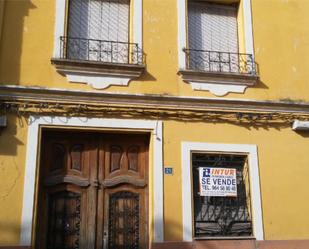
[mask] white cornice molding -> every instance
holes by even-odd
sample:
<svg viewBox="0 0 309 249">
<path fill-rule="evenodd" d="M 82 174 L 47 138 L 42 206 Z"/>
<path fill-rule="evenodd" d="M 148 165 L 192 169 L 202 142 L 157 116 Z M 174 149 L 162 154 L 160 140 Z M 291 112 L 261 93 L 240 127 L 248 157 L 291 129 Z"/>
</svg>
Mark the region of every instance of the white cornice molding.
<svg viewBox="0 0 309 249">
<path fill-rule="evenodd" d="M 4 101 L 37 102 L 43 101 L 45 102 L 70 103 L 81 104 L 81 103 L 113 105 L 121 104 L 137 106 L 143 108 L 171 108 L 174 110 L 191 110 L 197 112 L 201 110 L 213 110 L 241 112 L 260 112 L 271 113 L 275 112 L 280 113 L 309 115 L 309 101 L 287 101 L 265 100 L 243 99 L 221 98 L 210 98 L 190 96 L 176 96 L 156 94 L 138 94 L 124 93 L 106 92 L 94 91 L 74 90 L 54 88 L 33 87 L 13 85 L 0 85 L 0 100 Z"/>
</svg>

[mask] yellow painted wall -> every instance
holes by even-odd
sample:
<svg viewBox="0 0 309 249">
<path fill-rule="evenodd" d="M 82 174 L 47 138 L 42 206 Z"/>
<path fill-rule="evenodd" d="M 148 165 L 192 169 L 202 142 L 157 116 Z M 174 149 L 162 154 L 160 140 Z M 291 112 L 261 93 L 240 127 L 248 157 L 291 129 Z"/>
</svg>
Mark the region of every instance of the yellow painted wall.
<svg viewBox="0 0 309 249">
<path fill-rule="evenodd" d="M 10 244 L 11 245 L 19 245 L 20 228 L 22 205 L 24 176 L 25 166 L 26 147 L 27 135 L 27 125 L 24 119 L 17 118 L 13 116 L 9 116 L 8 121 L 8 127 L 4 130 L 0 131 L 0 245 Z"/>
<path fill-rule="evenodd" d="M 277 100 L 282 99 L 309 100 L 309 91 L 307 87 L 309 75 L 309 57 L 304 55 L 309 54 L 309 18 L 307 14 L 309 9 L 309 0 L 252 0 L 253 26 L 256 60 L 260 68 L 261 81 L 256 87 L 248 88 L 244 94 L 229 94 L 224 98 L 235 98 Z M 55 11 L 55 1 L 37 0 L 23 0 L 21 1 L 6 1 L 3 28 L 3 38 L 0 47 L 0 84 L 9 84 L 52 87 L 56 88 L 92 90 L 88 85 L 68 83 L 66 78 L 57 73 L 50 63 L 53 51 Z M 183 82 L 177 74 L 178 69 L 177 32 L 177 0 L 160 1 L 156 0 L 143 0 L 143 30 L 144 50 L 147 56 L 147 72 L 138 80 L 132 81 L 128 87 L 113 86 L 101 91 L 136 93 L 151 93 L 175 95 L 215 97 L 208 92 L 193 91 L 190 85 Z"/>
<path fill-rule="evenodd" d="M 174 176 L 164 176 L 165 223 L 166 227 L 165 235 L 166 240 L 181 240 L 182 236 L 182 212 L 180 208 L 182 205 L 182 199 L 181 194 L 182 190 L 181 167 L 181 141 L 216 143 L 249 144 L 256 144 L 258 147 L 258 152 L 260 176 L 265 239 L 308 239 L 309 216 L 305 214 L 309 211 L 309 199 L 308 191 L 306 187 L 307 178 L 309 174 L 309 158 L 307 157 L 309 145 L 309 135 L 305 133 L 301 134 L 295 132 L 289 127 L 283 129 L 271 128 L 261 128 L 257 129 L 248 127 L 243 127 L 230 124 L 183 123 L 181 122 L 172 121 L 164 123 L 164 165 L 173 166 L 175 169 Z"/>
<path fill-rule="evenodd" d="M 265 92 L 264 98 L 272 99 L 273 98 L 287 98 L 304 100 L 308 100 L 309 93 L 308 89 L 309 67 L 309 52 L 309 18 L 308 14 L 309 6 L 309 1 L 305 0 L 292 0 L 288 1 L 282 0 L 253 0 L 253 10 L 255 49 L 256 58 L 260 68 L 261 80 L 266 88 L 260 91 Z"/>
<path fill-rule="evenodd" d="M 164 164 L 175 168 L 174 176 L 164 176 L 165 240 L 182 240 L 181 182 L 181 141 L 225 143 L 258 144 L 265 239 L 308 239 L 309 216 L 304 215 L 309 209 L 308 190 L 304 188 L 309 172 L 309 159 L 308 154 L 309 142 L 308 135 L 295 133 L 288 127 L 283 129 L 271 128 L 261 128 L 257 129 L 229 124 L 217 124 L 190 122 L 165 121 L 164 126 Z M 246 90 L 245 94 L 229 94 L 224 98 L 236 98 L 270 100 L 288 99 L 309 101 L 308 79 L 309 75 L 309 0 L 252 0 L 253 24 L 256 61 L 259 65 L 261 80 L 258 86 Z M 88 85 L 68 83 L 65 78 L 56 72 L 50 61 L 53 51 L 54 36 L 55 0 L 9 0 L 5 5 L 0 47 L 0 84 L 49 87 L 56 88 L 92 90 Z M 147 72 L 138 80 L 132 81 L 128 87 L 110 87 L 101 92 L 147 93 L 173 95 L 215 97 L 208 92 L 195 91 L 177 75 L 178 67 L 177 28 L 177 0 L 143 0 L 143 28 L 144 50 L 147 55 Z M 0 244 L 19 244 L 19 238 L 27 131 L 27 124 L 20 123 L 20 119 L 10 116 L 9 125 L 0 135 Z M 292 187 L 296 187 L 296 191 Z"/>
<path fill-rule="evenodd" d="M 181 141 L 216 143 L 257 144 L 258 148 L 262 204 L 265 239 L 308 239 L 309 216 L 305 215 L 309 209 L 309 200 L 306 184 L 309 173 L 309 160 L 308 153 L 309 143 L 308 134 L 293 132 L 290 127 L 282 128 L 255 128 L 230 124 L 193 123 L 174 121 L 165 121 L 163 133 L 164 159 L 164 165 L 174 167 L 174 176 L 164 175 L 164 205 L 165 227 L 165 237 L 166 241 L 182 240 L 182 207 L 181 186 L 182 182 L 181 173 Z M 20 124 L 18 119 L 10 116 L 8 128 L 0 134 L 0 173 L 1 177 L 0 188 L 0 244 L 18 244 L 19 237 L 22 201 L 22 195 L 25 161 L 25 155 L 27 136 L 27 129 L 24 122 Z M 8 145 L 7 141 L 15 142 Z"/>
</svg>

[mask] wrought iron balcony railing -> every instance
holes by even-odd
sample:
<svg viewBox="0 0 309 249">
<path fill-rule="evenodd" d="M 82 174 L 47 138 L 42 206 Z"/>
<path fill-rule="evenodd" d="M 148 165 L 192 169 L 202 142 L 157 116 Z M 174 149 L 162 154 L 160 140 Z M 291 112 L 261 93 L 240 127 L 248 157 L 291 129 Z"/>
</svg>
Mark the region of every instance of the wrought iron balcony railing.
<svg viewBox="0 0 309 249">
<path fill-rule="evenodd" d="M 85 61 L 92 61 L 110 63 L 127 64 L 144 65 L 144 59 L 143 52 L 136 43 L 122 42 L 111 41 L 90 39 L 71 37 L 67 37 L 63 36 L 60 39 L 60 55 L 61 59 L 65 59 Z"/>
<path fill-rule="evenodd" d="M 251 54 L 237 53 L 226 52 L 214 51 L 201 50 L 191 49 L 184 49 L 186 56 L 186 69 L 207 72 L 224 73 L 243 74 L 255 76 L 257 75 L 257 67 L 252 55 Z"/>
</svg>

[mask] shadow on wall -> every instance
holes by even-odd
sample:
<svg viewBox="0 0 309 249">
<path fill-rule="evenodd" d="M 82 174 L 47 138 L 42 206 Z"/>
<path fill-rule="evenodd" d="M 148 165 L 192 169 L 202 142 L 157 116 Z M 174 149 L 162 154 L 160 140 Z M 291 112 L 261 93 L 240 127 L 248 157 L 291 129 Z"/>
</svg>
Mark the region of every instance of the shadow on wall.
<svg viewBox="0 0 309 249">
<path fill-rule="evenodd" d="M 167 241 L 182 241 L 183 233 L 183 229 L 182 220 L 177 221 L 169 219 L 165 217 L 164 220 L 164 240 Z M 190 232 L 192 231 L 186 231 L 186 233 Z"/>
<path fill-rule="evenodd" d="M 20 234 L 20 225 L 15 223 L 5 222 L 1 222 L 0 225 L 0 248 L 3 249 L 7 248 L 11 248 L 12 244 L 8 241 L 3 240 L 3 238 L 19 238 Z M 17 245 L 18 245 L 18 243 L 14 244 Z M 7 247 L 5 246 L 7 243 Z"/>
<path fill-rule="evenodd" d="M 136 80 L 140 82 L 142 81 L 144 82 L 146 81 L 153 82 L 158 80 L 147 70 L 147 55 L 144 51 L 143 53 L 143 59 L 144 63 L 146 66 L 145 70 L 144 71 L 141 76 L 137 79 Z"/>
<path fill-rule="evenodd" d="M 304 138 L 308 138 L 309 136 L 309 131 L 305 130 L 303 131 L 295 131 L 295 133 L 303 137 Z"/>
<path fill-rule="evenodd" d="M 7 127 L 4 128 L 0 130 L 0 155 L 13 156 L 13 157 L 17 156 L 17 147 L 25 144 L 24 143 L 16 137 L 17 133 L 17 130 L 25 126 L 26 125 L 26 121 L 21 118 L 17 117 L 15 117 L 12 115 L 8 115 L 8 120 Z M 0 162 L 1 164 L 1 159 Z"/>
<path fill-rule="evenodd" d="M 24 21 L 25 17 L 29 15 L 29 10 L 37 7 L 29 0 L 15 0 L 13 1 L 4 1 L 4 7 L 2 29 L 0 44 L 0 84 L 13 84 L 18 85 L 20 80 L 21 54 L 22 54 L 23 36 L 24 32 L 27 32 L 27 29 L 24 25 Z"/>
<path fill-rule="evenodd" d="M 24 164 L 21 158 L 17 158 L 20 156 L 20 150 L 17 148 L 25 143 L 20 140 L 20 136 L 17 133 L 20 124 L 18 119 L 8 115 L 8 126 L 2 130 L 0 130 L 0 198 L 0 246 L 6 244 L 18 243 L 20 234 L 20 226 L 19 222 L 20 211 L 17 207 L 19 204 L 19 200 L 22 189 L 21 185 L 22 181 Z"/>
<path fill-rule="evenodd" d="M 257 82 L 255 86 L 254 85 L 255 90 L 256 88 L 263 89 L 269 89 L 269 88 L 266 83 L 261 80 L 261 76 L 259 63 L 255 62 L 255 66 L 257 74 L 259 77 Z"/>
</svg>

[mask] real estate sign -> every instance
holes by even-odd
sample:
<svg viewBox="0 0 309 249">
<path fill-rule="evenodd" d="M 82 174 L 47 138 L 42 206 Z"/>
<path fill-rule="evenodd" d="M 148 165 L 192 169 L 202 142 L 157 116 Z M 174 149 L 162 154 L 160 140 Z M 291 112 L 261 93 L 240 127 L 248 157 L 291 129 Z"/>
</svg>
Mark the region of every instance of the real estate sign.
<svg viewBox="0 0 309 249">
<path fill-rule="evenodd" d="M 237 195 L 236 169 L 232 168 L 221 168 L 203 167 L 200 167 L 199 170 L 200 196 L 215 196 L 232 197 L 236 197 Z"/>
</svg>

